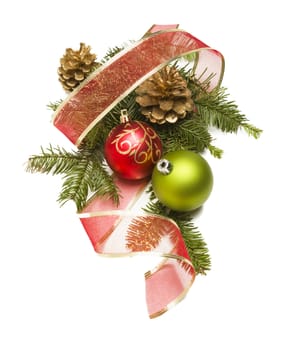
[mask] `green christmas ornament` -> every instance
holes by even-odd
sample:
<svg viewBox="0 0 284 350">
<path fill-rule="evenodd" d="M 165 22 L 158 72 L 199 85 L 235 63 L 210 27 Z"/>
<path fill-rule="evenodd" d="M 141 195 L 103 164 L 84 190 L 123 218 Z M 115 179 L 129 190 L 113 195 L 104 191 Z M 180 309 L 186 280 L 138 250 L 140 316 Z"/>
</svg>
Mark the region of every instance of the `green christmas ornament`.
<svg viewBox="0 0 284 350">
<path fill-rule="evenodd" d="M 171 209 L 177 211 L 191 211 L 196 209 L 203 205 L 208 198 L 212 190 L 213 184 L 213 175 L 210 167 L 207 161 L 197 153 L 185 150 L 168 152 L 155 166 L 152 176 L 152 184 L 153 190 L 157 198 L 165 205 Z"/>
</svg>

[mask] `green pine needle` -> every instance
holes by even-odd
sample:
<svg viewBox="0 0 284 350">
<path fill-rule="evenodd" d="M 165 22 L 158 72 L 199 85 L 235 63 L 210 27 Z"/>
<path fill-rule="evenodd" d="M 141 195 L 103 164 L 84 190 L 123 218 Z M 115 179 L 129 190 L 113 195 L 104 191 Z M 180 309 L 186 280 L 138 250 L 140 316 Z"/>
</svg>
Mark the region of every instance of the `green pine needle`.
<svg viewBox="0 0 284 350">
<path fill-rule="evenodd" d="M 112 48 L 109 48 L 105 55 L 101 61 L 102 64 L 106 63 L 108 61 L 113 57 L 119 53 L 119 52 L 123 50 L 123 47 L 116 46 Z"/>
<path fill-rule="evenodd" d="M 220 158 L 222 154 L 222 150 L 212 145 L 211 143 L 213 139 L 211 135 L 208 131 L 208 128 L 204 121 L 195 116 L 191 117 L 189 116 L 182 120 L 177 122 L 169 127 L 168 125 L 156 129 L 161 138 L 162 142 L 163 142 L 164 152 L 167 152 L 184 149 L 196 151 L 196 152 L 200 153 L 209 148 L 210 153 L 215 157 Z"/>
<path fill-rule="evenodd" d="M 66 173 L 62 187 L 62 190 L 58 199 L 59 203 L 62 205 L 71 200 L 75 202 L 78 211 L 82 210 L 86 204 L 90 194 L 92 194 L 92 198 L 97 197 L 105 197 L 105 199 L 111 198 L 117 205 L 119 202 L 119 194 L 111 176 L 109 175 L 100 162 L 97 162 L 91 159 L 84 159 L 70 171 Z"/>
<path fill-rule="evenodd" d="M 104 145 L 104 140 L 109 131 L 110 130 L 106 130 L 105 121 L 106 120 L 101 120 L 95 127 L 90 130 L 90 131 L 83 140 L 81 144 L 79 145 L 79 149 L 81 152 L 88 151 L 94 153 L 95 153 L 99 150 L 101 150 L 103 143 Z"/>
<path fill-rule="evenodd" d="M 60 100 L 53 102 L 51 102 L 47 105 L 48 109 L 53 110 L 51 111 L 56 111 L 59 106 L 63 101 L 63 99 L 60 99 Z"/>
<path fill-rule="evenodd" d="M 169 209 L 159 201 L 157 199 L 153 191 L 151 185 L 147 192 L 150 193 L 150 199 L 145 208 L 144 207 L 144 211 L 151 214 L 162 215 L 167 216 Z"/>
<path fill-rule="evenodd" d="M 210 144 L 208 147 L 209 150 L 212 156 L 216 157 L 214 158 L 219 158 L 219 159 L 221 158 L 223 154 L 223 150 L 214 146 Z"/>
<path fill-rule="evenodd" d="M 150 194 L 150 200 L 144 210 L 148 213 L 165 216 L 174 220 L 180 228 L 189 256 L 197 274 L 206 274 L 206 272 L 210 270 L 211 266 L 211 261 L 208 249 L 206 244 L 201 234 L 196 227 L 192 224 L 192 218 L 190 213 L 176 212 L 171 210 L 156 199 L 151 187 L 148 191 Z"/>
<path fill-rule="evenodd" d="M 263 130 L 260 129 L 249 123 L 245 122 L 243 122 L 241 126 L 249 136 L 253 136 L 256 139 L 258 139 L 263 131 Z"/>
<path fill-rule="evenodd" d="M 58 201 L 63 206 L 67 201 L 72 200 L 76 203 L 77 209 L 78 211 L 82 210 L 88 198 L 89 190 L 93 189 L 93 170 L 94 166 L 93 162 L 87 159 L 84 159 L 74 166 L 71 171 L 67 172 L 65 176 L 63 177 L 64 181 L 62 186 L 62 190 L 59 196 Z"/>
<path fill-rule="evenodd" d="M 245 130 L 249 136 L 252 136 L 257 139 L 261 135 L 262 130 L 248 123 L 247 119 L 239 110 L 237 105 L 232 101 L 228 100 L 227 88 L 217 88 L 210 92 L 211 93 L 204 92 L 197 98 L 195 102 L 198 113 L 200 117 L 203 121 L 210 126 L 216 127 L 222 130 L 223 132 L 236 133 L 241 129 Z"/>
<path fill-rule="evenodd" d="M 71 200 L 75 202 L 78 211 L 81 211 L 86 204 L 90 194 L 97 196 L 103 196 L 106 198 L 112 198 L 117 205 L 119 201 L 119 192 L 111 176 L 102 162 L 103 157 L 99 151 L 95 152 L 92 150 L 86 149 L 72 152 L 68 152 L 62 148 L 58 147 L 52 147 L 51 145 L 45 150 L 41 147 L 41 154 L 32 156 L 29 158 L 26 169 L 29 172 L 50 173 L 53 175 L 64 174 L 63 178 L 64 180 L 58 200 L 62 205 Z"/>
<path fill-rule="evenodd" d="M 64 173 L 72 170 L 74 166 L 80 163 L 82 156 L 75 152 L 69 152 L 62 148 L 58 147 L 54 147 L 50 145 L 45 151 L 41 146 L 41 154 L 31 156 L 28 160 L 26 171 L 33 173 L 37 172 L 55 175 Z"/>
<path fill-rule="evenodd" d="M 211 261 L 207 245 L 203 238 L 201 234 L 192 222 L 192 220 L 187 214 L 185 218 L 182 218 L 182 215 L 174 215 L 173 217 L 180 229 L 190 258 L 197 274 L 206 274 L 206 272 L 210 270 L 211 266 Z"/>
</svg>

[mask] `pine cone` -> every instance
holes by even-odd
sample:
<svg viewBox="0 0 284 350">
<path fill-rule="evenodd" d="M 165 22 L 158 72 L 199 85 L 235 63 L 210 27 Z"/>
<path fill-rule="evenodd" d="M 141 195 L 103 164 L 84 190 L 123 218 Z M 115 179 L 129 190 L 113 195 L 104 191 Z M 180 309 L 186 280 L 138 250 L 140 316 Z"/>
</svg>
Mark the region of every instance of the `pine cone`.
<svg viewBox="0 0 284 350">
<path fill-rule="evenodd" d="M 187 115 L 187 112 L 193 111 L 194 104 L 191 98 L 191 92 L 188 88 L 185 79 L 183 78 L 175 67 L 166 66 L 162 69 L 153 75 L 139 86 L 136 90 L 137 95 L 136 100 L 141 107 L 141 113 L 147 117 L 151 122 L 161 124 L 166 122 L 175 123 L 178 119 L 183 118 Z"/>
<path fill-rule="evenodd" d="M 60 67 L 58 68 L 59 80 L 66 91 L 70 92 L 76 87 L 96 68 L 101 64 L 95 62 L 96 58 L 96 55 L 90 53 L 91 47 L 87 46 L 83 43 L 80 43 L 80 49 L 76 51 L 70 48 L 67 48 L 64 56 L 60 60 Z"/>
</svg>

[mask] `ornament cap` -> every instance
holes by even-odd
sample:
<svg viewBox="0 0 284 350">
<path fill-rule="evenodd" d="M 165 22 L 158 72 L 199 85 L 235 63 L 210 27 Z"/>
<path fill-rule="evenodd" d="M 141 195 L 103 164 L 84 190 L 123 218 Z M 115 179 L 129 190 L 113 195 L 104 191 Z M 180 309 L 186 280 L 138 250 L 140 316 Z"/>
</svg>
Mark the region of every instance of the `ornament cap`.
<svg viewBox="0 0 284 350">
<path fill-rule="evenodd" d="M 172 164 L 169 160 L 165 159 L 160 159 L 157 163 L 157 170 L 164 175 L 169 175 L 173 168 Z"/>
<path fill-rule="evenodd" d="M 123 109 L 121 110 L 120 121 L 122 123 L 126 123 L 130 121 L 130 117 L 129 117 L 127 109 Z"/>
</svg>

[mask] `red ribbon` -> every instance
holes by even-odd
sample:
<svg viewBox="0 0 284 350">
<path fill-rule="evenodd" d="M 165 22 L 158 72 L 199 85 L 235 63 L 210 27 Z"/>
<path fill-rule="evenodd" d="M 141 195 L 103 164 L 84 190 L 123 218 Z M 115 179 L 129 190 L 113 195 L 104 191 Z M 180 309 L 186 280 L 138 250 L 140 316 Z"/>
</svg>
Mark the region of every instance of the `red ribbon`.
<svg viewBox="0 0 284 350">
<path fill-rule="evenodd" d="M 187 252 L 179 227 L 171 220 L 162 216 L 147 214 L 132 209 L 134 205 L 140 197 L 148 183 L 148 180 L 128 181 L 113 177 L 121 195 L 120 206 L 115 206 L 112 200 L 97 198 L 91 201 L 79 215 L 81 221 L 97 253 L 109 256 L 126 256 L 144 253 L 158 254 L 163 259 L 159 266 L 145 274 L 146 288 L 146 299 L 150 318 L 161 315 L 185 296 L 195 277 L 195 272 Z M 211 88 L 217 86 L 221 81 L 223 74 L 223 57 L 218 51 L 214 50 L 187 32 L 177 29 L 175 25 L 153 25 L 141 40 L 128 49 L 123 51 L 95 72 L 74 91 L 67 98 L 56 112 L 54 119 L 54 125 L 74 144 L 79 145 L 88 132 L 120 101 L 147 78 L 167 64 L 178 57 L 194 53 L 195 62 L 195 73 L 204 80 L 213 74 L 211 81 Z"/>
<path fill-rule="evenodd" d="M 223 56 L 217 51 L 212 49 L 202 42 L 187 32 L 177 29 L 172 29 L 155 32 L 156 28 L 160 30 L 160 26 L 153 26 L 150 30 L 149 35 L 131 47 L 117 55 L 106 64 L 97 70 L 76 89 L 71 93 L 67 99 L 58 109 L 55 114 L 53 122 L 58 129 L 69 138 L 72 143 L 79 145 L 90 130 L 119 102 L 152 74 L 173 60 L 189 54 L 195 53 L 195 72 L 197 76 L 201 75 L 204 80 L 212 74 L 214 74 L 210 84 L 214 87 L 220 83 L 223 75 Z"/>
<path fill-rule="evenodd" d="M 81 221 L 91 241 L 96 252 L 103 255 L 114 257 L 129 256 L 139 254 L 143 252 L 150 252 L 164 258 L 161 264 L 152 271 L 148 271 L 145 275 L 148 312 L 151 318 L 159 316 L 184 297 L 186 292 L 194 281 L 195 276 L 195 272 L 189 257 L 180 231 L 176 223 L 166 217 L 155 215 L 134 212 L 131 210 L 136 201 L 144 190 L 148 181 L 144 180 L 136 181 L 123 180 L 118 178 L 114 178 L 115 183 L 119 187 L 122 197 L 119 206 L 115 205 L 112 200 L 96 199 L 90 202 L 79 215 Z"/>
</svg>

